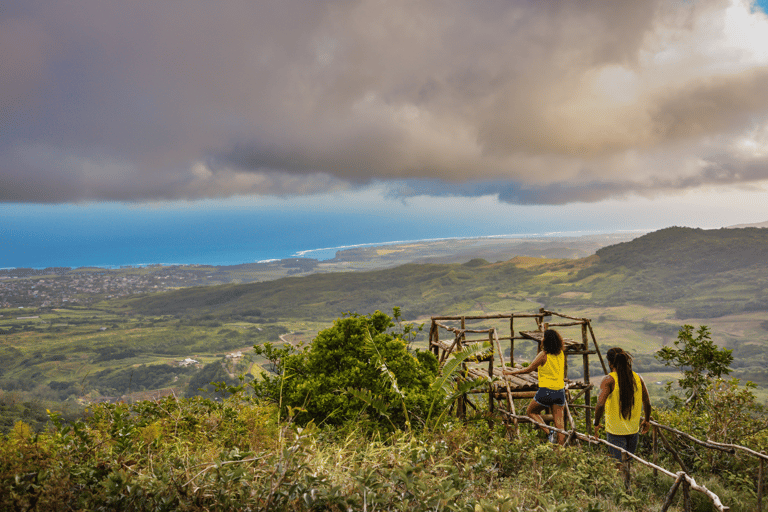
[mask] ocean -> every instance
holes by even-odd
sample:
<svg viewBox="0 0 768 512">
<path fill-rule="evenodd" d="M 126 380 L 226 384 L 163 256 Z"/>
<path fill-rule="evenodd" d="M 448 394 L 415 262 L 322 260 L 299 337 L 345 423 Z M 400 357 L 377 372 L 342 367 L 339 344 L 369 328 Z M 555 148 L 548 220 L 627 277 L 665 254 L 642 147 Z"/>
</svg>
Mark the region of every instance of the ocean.
<svg viewBox="0 0 768 512">
<path fill-rule="evenodd" d="M 111 205 L 97 207 L 17 205 L 3 209 L 0 227 L 0 268 L 26 267 L 30 268 L 94 266 L 108 268 L 154 264 L 194 264 L 231 265 L 300 256 L 323 260 L 334 258 L 337 248 L 360 245 L 375 245 L 396 241 L 498 235 L 470 222 L 444 222 L 440 219 L 423 218 L 418 220 L 365 213 L 351 215 L 345 212 L 223 208 L 199 209 L 158 209 Z"/>
<path fill-rule="evenodd" d="M 56 205 L 0 204 L 0 268 L 90 267 L 117 268 L 123 266 L 190 264 L 231 265 L 294 257 L 306 257 L 321 260 L 333 258 L 339 248 L 407 241 L 495 236 L 533 237 L 552 234 L 544 230 L 554 224 L 551 219 L 533 216 L 521 221 L 519 217 L 488 209 L 485 213 L 468 214 L 459 208 L 455 214 L 447 209 L 425 208 L 418 210 L 392 203 L 386 208 L 369 208 L 340 204 L 332 208 L 320 208 L 311 204 L 275 203 L 260 207 L 232 203 L 210 201 L 194 203 L 167 203 L 139 206 L 121 203 L 102 203 L 90 205 Z M 569 222 L 559 222 L 560 235 L 579 235 L 617 231 L 592 222 L 593 232 L 584 218 L 575 218 Z"/>
</svg>

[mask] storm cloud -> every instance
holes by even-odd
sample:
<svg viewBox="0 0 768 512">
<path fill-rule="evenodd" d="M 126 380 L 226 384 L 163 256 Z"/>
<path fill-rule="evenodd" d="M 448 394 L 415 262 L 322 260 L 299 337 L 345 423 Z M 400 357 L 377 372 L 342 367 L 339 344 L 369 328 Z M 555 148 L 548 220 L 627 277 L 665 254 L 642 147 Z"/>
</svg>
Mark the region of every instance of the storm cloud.
<svg viewBox="0 0 768 512">
<path fill-rule="evenodd" d="M 311 194 L 384 183 L 401 195 L 497 195 L 503 201 L 526 204 L 558 204 L 637 194 L 652 195 L 710 185 L 747 185 L 768 179 L 768 17 L 750 1 L 560 0 L 517 1 L 307 0 L 118 2 L 24 0 L 7 3 L 0 13 L 0 202 L 133 201 L 257 195 Z"/>
</svg>

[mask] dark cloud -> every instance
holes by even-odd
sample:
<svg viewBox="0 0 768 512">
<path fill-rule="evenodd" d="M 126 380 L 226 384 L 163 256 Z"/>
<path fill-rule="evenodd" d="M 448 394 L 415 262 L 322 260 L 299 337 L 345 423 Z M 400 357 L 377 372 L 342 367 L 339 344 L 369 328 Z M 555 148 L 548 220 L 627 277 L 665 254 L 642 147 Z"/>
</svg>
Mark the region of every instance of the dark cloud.
<svg viewBox="0 0 768 512">
<path fill-rule="evenodd" d="M 522 203 L 592 201 L 633 192 L 648 193 L 715 183 L 767 179 L 758 162 L 766 148 L 768 57 L 760 32 L 768 32 L 766 16 L 720 0 L 674 3 L 651 0 L 581 2 L 574 0 L 445 2 L 350 0 L 272 0 L 213 3 L 197 0 L 133 3 L 14 0 L 0 11 L 0 201 L 140 200 L 229 196 L 235 194 L 301 194 L 328 191 L 384 181 L 442 184 L 441 190 L 464 194 L 494 193 L 508 201 Z M 715 161 L 724 161 L 726 179 L 706 174 Z"/>
</svg>

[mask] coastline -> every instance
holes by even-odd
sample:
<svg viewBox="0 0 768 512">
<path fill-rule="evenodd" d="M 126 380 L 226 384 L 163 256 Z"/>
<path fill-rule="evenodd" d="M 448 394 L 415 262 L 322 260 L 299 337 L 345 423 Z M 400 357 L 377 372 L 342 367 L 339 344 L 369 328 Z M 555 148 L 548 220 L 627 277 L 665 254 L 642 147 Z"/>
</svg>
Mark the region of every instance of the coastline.
<svg viewBox="0 0 768 512">
<path fill-rule="evenodd" d="M 249 266 L 272 266 L 295 260 L 311 260 L 327 268 L 343 262 L 347 267 L 352 260 L 357 262 L 379 260 L 387 267 L 395 263 L 404 263 L 426 259 L 446 261 L 475 257 L 483 257 L 484 252 L 492 256 L 508 254 L 512 257 L 518 255 L 560 257 L 582 257 L 590 254 L 600 247 L 633 239 L 651 230 L 626 230 L 621 231 L 582 231 L 466 236 L 361 243 L 291 251 L 286 256 L 255 260 L 241 259 L 223 262 L 187 262 L 165 263 L 161 262 L 125 264 L 111 263 L 77 265 L 54 264 L 45 266 L 16 266 L 0 267 L 0 272 L 29 269 L 35 271 L 50 269 L 80 270 L 85 269 L 110 270 L 184 267 L 191 268 L 219 268 Z M 571 247 L 570 256 L 562 256 L 567 253 L 552 244 Z"/>
</svg>

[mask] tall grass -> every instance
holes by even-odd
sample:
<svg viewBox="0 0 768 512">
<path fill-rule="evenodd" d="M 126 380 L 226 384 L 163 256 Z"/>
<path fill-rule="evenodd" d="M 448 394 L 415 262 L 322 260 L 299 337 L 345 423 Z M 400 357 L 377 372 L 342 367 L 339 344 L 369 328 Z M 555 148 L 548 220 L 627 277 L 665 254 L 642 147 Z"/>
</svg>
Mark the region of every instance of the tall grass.
<svg viewBox="0 0 768 512">
<path fill-rule="evenodd" d="M 233 398 L 220 402 L 169 397 L 155 402 L 95 406 L 87 419 L 67 425 L 52 412 L 55 427 L 37 436 L 21 422 L 0 442 L 0 510 L 160 510 L 397 511 L 593 510 L 658 510 L 671 482 L 656 480 L 642 468 L 636 466 L 633 495 L 624 491 L 618 471 L 606 454 L 581 447 L 557 448 L 545 442 L 535 430 L 523 428 L 518 439 L 505 439 L 503 427 L 489 428 L 484 417 L 465 423 L 446 417 L 432 430 L 384 434 L 366 431 L 351 423 L 337 429 L 297 426 L 288 419 L 277 424 L 276 408 Z"/>
</svg>

